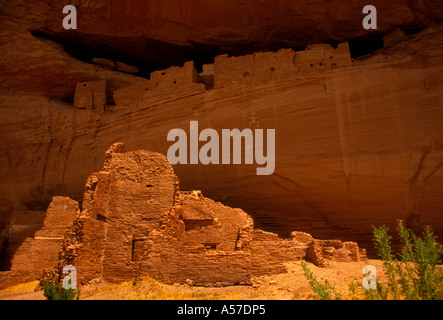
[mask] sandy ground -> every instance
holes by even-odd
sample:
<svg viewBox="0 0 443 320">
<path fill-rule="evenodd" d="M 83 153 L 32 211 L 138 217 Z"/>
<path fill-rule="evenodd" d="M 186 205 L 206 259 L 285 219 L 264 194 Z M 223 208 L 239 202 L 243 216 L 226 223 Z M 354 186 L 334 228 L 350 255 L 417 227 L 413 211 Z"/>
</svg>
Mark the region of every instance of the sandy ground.
<svg viewBox="0 0 443 320">
<path fill-rule="evenodd" d="M 287 273 L 268 276 L 254 277 L 252 286 L 234 286 L 218 288 L 198 287 L 186 285 L 164 285 L 152 279 L 147 278 L 136 283 L 132 282 L 127 282 L 119 284 L 107 284 L 103 283 L 86 285 L 81 288 L 80 299 L 97 300 L 103 300 L 148 299 L 152 300 L 161 299 L 172 299 L 176 300 L 185 299 L 208 299 L 251 300 L 255 299 L 264 300 L 274 299 L 279 300 L 295 299 L 297 300 L 314 299 L 315 297 L 304 274 L 299 262 L 286 263 Z M 362 270 L 365 265 L 372 265 L 376 267 L 378 280 L 383 281 L 382 265 L 380 260 L 369 260 L 360 262 L 330 262 L 328 266 L 321 268 L 309 263 L 307 265 L 322 284 L 326 279 L 330 284 L 335 285 L 335 289 L 341 294 L 343 299 L 350 299 L 354 297 L 348 286 L 353 282 L 361 287 L 363 276 Z M 0 291 L 0 299 L 15 300 L 36 300 L 45 299 L 42 290 L 37 288 L 38 281 L 16 286 Z"/>
</svg>

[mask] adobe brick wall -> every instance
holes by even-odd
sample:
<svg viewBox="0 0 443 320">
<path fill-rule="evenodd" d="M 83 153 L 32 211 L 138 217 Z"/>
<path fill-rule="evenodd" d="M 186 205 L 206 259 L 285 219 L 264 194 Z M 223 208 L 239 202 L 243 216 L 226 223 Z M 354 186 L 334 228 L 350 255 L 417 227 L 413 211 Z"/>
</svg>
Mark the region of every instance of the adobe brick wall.
<svg viewBox="0 0 443 320">
<path fill-rule="evenodd" d="M 55 196 L 44 215 L 44 219 L 39 230 L 33 230 L 33 226 L 38 225 L 40 213 L 32 213 L 33 219 L 29 219 L 29 223 L 35 223 L 35 225 L 31 224 L 29 228 L 25 228 L 23 232 L 12 232 L 10 240 L 14 247 L 14 251 L 10 263 L 10 271 L 6 271 L 7 273 L 0 272 L 1 277 L 8 277 L 16 279 L 4 282 L 15 284 L 37 279 L 41 276 L 44 269 L 51 269 L 59 262 L 59 254 L 62 247 L 66 231 L 72 226 L 73 222 L 78 216 L 80 212 L 77 202 L 67 197 Z M 16 213 L 16 222 L 20 223 L 24 216 L 32 215 L 28 212 Z M 6 286 L 2 283 L 0 287 Z M 22 238 L 23 234 L 27 237 Z M 12 228 L 13 231 L 17 229 Z"/>
<path fill-rule="evenodd" d="M 251 283 L 249 246 L 253 228 L 252 218 L 240 209 L 233 209 L 205 198 L 199 191 L 179 193 L 178 180 L 165 156 L 157 153 L 143 150 L 127 152 L 122 144 L 114 144 L 106 153 L 104 167 L 101 171 L 90 176 L 85 188 L 84 207 L 81 217 L 77 219 L 77 228 L 71 228 L 66 235 L 60 261 L 55 271 L 59 276 L 63 265 L 72 264 L 76 266 L 79 282 L 83 283 L 96 278 L 102 278 L 106 281 L 115 282 L 129 280 L 145 275 L 149 275 L 168 283 L 191 281 L 196 284 L 217 286 L 222 285 L 247 284 Z"/>
<path fill-rule="evenodd" d="M 308 258 L 321 265 L 326 261 L 355 261 L 359 259 L 357 246 L 339 241 L 317 241 L 308 234 L 294 231 L 289 239 L 282 239 L 276 234 L 254 229 L 253 219 L 241 209 L 231 208 L 204 197 L 200 191 L 180 192 L 177 179 L 165 155 L 143 150 L 127 152 L 123 144 L 116 143 L 106 152 L 105 163 L 101 171 L 90 175 L 85 187 L 84 206 L 81 216 L 65 236 L 61 261 L 56 272 L 60 273 L 63 265 L 72 264 L 76 265 L 79 283 L 84 283 L 97 278 L 112 282 L 126 281 L 149 275 L 165 283 L 190 283 L 203 286 L 222 286 L 240 284 L 250 284 L 253 276 L 286 272 L 284 262 Z M 334 252 L 329 252 L 332 245 L 336 248 Z"/>
<path fill-rule="evenodd" d="M 360 250 L 356 242 L 343 242 L 339 240 L 320 240 L 314 239 L 309 245 L 306 254 L 306 260 L 310 261 L 317 265 L 322 267 L 327 266 L 328 261 L 348 262 L 355 261 L 360 261 L 366 259 L 366 254 L 364 250 Z"/>
<path fill-rule="evenodd" d="M 226 54 L 215 57 L 213 64 L 204 65 L 203 71 L 198 75 L 193 61 L 186 62 L 183 67 L 173 67 L 151 73 L 149 80 L 141 81 L 114 92 L 114 99 L 116 104 L 114 111 L 128 112 L 151 107 L 182 97 L 202 93 L 210 89 L 228 88 L 234 86 L 247 86 L 275 81 L 283 81 L 297 78 L 308 73 L 321 72 L 352 65 L 348 43 L 341 43 L 335 48 L 328 44 L 314 44 L 301 51 L 295 51 L 291 49 L 282 49 L 276 52 L 259 52 L 244 56 L 230 57 Z"/>
<path fill-rule="evenodd" d="M 57 263 L 59 251 L 63 243 L 64 236 L 67 230 L 72 224 L 79 213 L 79 208 L 77 202 L 66 197 L 60 197 L 58 196 L 53 198 L 44 218 L 42 229 L 36 231 L 33 237 L 27 237 L 20 245 L 14 254 L 11 260 L 11 271 L 23 271 L 36 272 L 43 269 L 52 267 Z"/>
<path fill-rule="evenodd" d="M 46 213 L 42 228 L 35 232 L 35 236 L 24 241 L 13 256 L 10 277 L 17 280 L 7 280 L 8 284 L 23 280 L 21 274 L 26 273 L 35 277 L 44 270 L 42 280 L 54 279 L 61 282 L 63 267 L 70 264 L 76 267 L 79 285 L 96 279 L 112 282 L 126 281 L 149 275 L 164 283 L 187 283 L 204 286 L 250 285 L 254 276 L 286 272 L 285 263 L 303 258 L 325 267 L 328 261 L 358 261 L 363 257 L 356 243 L 333 240 L 317 240 L 307 233 L 293 231 L 290 238 L 282 239 L 276 234 L 254 229 L 254 220 L 241 209 L 231 208 L 204 197 L 200 191 L 180 192 L 178 179 L 165 155 L 145 150 L 127 152 L 123 144 L 115 143 L 106 151 L 104 164 L 101 171 L 91 174 L 85 185 L 83 209 L 80 213 L 77 202 L 65 197 L 54 197 Z"/>
<path fill-rule="evenodd" d="M 250 216 L 241 210 L 227 207 L 202 196 L 200 192 L 195 192 L 180 194 L 180 202 L 175 208 L 175 214 L 169 215 L 165 221 L 164 230 L 169 232 L 154 233 L 147 242 L 144 256 L 140 268 L 140 275 L 150 275 L 165 283 L 190 283 L 202 286 L 221 286 L 241 284 L 246 285 L 251 283 L 251 257 L 249 248 L 253 227 L 253 222 Z M 177 230 L 171 233 L 172 228 Z M 191 227 L 187 226 L 191 222 Z M 180 236 L 171 236 L 171 234 Z"/>
<path fill-rule="evenodd" d="M 252 267 L 251 271 L 253 275 L 267 275 L 279 273 L 284 273 L 287 271 L 283 263 L 298 260 L 306 256 L 307 245 L 298 243 L 292 239 L 282 239 L 276 234 L 260 230 L 254 230 L 253 239 L 251 246 L 251 253 Z"/>
<path fill-rule="evenodd" d="M 298 73 L 303 74 L 314 72 L 319 72 L 348 66 L 352 65 L 348 43 L 341 43 L 335 48 L 328 44 L 317 44 L 308 46 L 306 50 L 295 52 L 294 60 L 294 65 Z"/>
<path fill-rule="evenodd" d="M 114 91 L 114 100 L 116 104 L 114 111 L 124 111 L 129 109 L 134 110 L 138 110 L 172 99 L 178 95 L 188 95 L 203 92 L 205 91 L 205 84 L 198 82 L 198 74 L 194 66 L 194 62 L 190 61 L 185 63 L 183 67 L 176 66 L 163 70 L 154 72 L 150 74 L 150 79 L 138 82 L 126 88 Z M 141 102 L 148 100 L 145 104 Z"/>
<path fill-rule="evenodd" d="M 297 76 L 293 63 L 294 53 L 293 49 L 282 49 L 277 52 L 260 52 L 249 55 L 234 57 L 229 57 L 226 55 L 217 56 L 214 61 L 214 87 L 215 89 L 227 86 L 242 84 L 260 83 L 278 79 L 293 78 Z"/>
<path fill-rule="evenodd" d="M 89 81 L 81 82 L 77 83 L 75 90 L 73 105 L 74 107 L 79 109 L 94 110 L 99 113 L 104 113 L 107 101 L 106 84 L 106 80 L 95 80 L 93 81 Z"/>
<path fill-rule="evenodd" d="M 11 261 L 15 253 L 27 238 L 33 238 L 35 233 L 43 227 L 43 221 L 45 217 L 45 211 L 14 210 L 11 216 L 11 220 L 8 226 L 0 236 L 0 244 L 1 270 L 11 270 Z"/>
<path fill-rule="evenodd" d="M 140 267 L 140 275 L 149 275 L 157 279 L 162 282 L 170 284 L 177 283 L 190 283 L 201 286 L 223 286 L 241 284 L 247 285 L 251 284 L 250 263 L 250 253 L 245 251 L 229 252 L 214 250 L 207 250 L 203 246 L 197 247 L 186 247 L 176 239 L 175 241 L 167 238 L 156 238 L 149 242 L 146 256 Z"/>
</svg>

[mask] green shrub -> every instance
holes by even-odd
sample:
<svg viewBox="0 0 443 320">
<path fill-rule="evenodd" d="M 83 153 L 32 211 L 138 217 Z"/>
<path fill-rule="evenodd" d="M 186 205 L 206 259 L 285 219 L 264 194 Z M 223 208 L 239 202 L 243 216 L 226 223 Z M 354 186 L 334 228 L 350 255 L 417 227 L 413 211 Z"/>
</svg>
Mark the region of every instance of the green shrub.
<svg viewBox="0 0 443 320">
<path fill-rule="evenodd" d="M 397 232 L 402 245 L 402 249 L 399 253 L 395 254 L 392 249 L 392 237 L 388 234 L 389 228 L 384 225 L 380 227 L 373 227 L 374 244 L 382 261 L 383 268 L 387 279 L 387 283 L 383 284 L 377 281 L 377 288 L 365 290 L 359 285 L 353 282 L 348 286 L 352 294 L 352 299 L 356 299 L 356 292 L 363 290 L 364 297 L 368 300 L 385 300 L 390 299 L 399 300 L 403 299 L 408 300 L 443 300 L 443 272 L 442 267 L 438 265 L 441 261 L 443 253 L 443 245 L 437 242 L 437 236 L 434 235 L 430 227 L 426 227 L 423 232 L 421 237 L 416 236 L 411 230 L 405 227 L 403 221 L 399 221 L 397 228 Z M 341 297 L 327 281 L 323 284 L 319 283 L 304 261 L 300 261 L 306 278 L 319 299 L 329 300 L 333 298 L 340 299 Z"/>
<path fill-rule="evenodd" d="M 43 292 L 45 297 L 49 300 L 78 300 L 79 298 L 81 289 L 74 290 L 72 289 L 64 289 L 59 283 L 55 283 L 47 281 L 43 283 Z"/>
<path fill-rule="evenodd" d="M 443 273 L 442 268 L 438 265 L 443 254 L 443 246 L 436 241 L 437 238 L 429 227 L 425 228 L 422 234 L 422 238 L 415 235 L 411 230 L 406 228 L 403 221 L 399 221 L 397 228 L 397 232 L 402 245 L 402 250 L 396 255 L 392 252 L 391 243 L 392 237 L 388 234 L 389 228 L 384 225 L 378 228 L 373 226 L 374 244 L 378 250 L 378 254 L 383 261 L 383 265 L 388 281 L 385 295 L 390 295 L 393 299 L 422 300 L 428 300 L 443 299 Z"/>
<path fill-rule="evenodd" d="M 335 288 L 329 284 L 327 280 L 322 284 L 318 281 L 312 271 L 311 271 L 303 260 L 301 260 L 301 265 L 303 269 L 305 277 L 306 277 L 312 289 L 315 293 L 318 299 L 323 300 L 341 300 L 341 295 L 335 291 Z"/>
</svg>

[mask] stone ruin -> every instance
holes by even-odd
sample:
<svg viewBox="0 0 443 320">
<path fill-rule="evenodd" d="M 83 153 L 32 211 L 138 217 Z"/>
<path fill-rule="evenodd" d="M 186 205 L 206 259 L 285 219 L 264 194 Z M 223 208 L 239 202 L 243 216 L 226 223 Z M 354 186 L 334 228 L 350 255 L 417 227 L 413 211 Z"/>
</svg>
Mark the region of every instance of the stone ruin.
<svg viewBox="0 0 443 320">
<path fill-rule="evenodd" d="M 74 99 L 73 104 L 74 107 L 80 109 L 93 110 L 98 113 L 103 113 L 107 102 L 106 85 L 106 80 L 96 80 L 92 81 L 86 81 L 77 83 L 75 91 Z"/>
<path fill-rule="evenodd" d="M 112 100 L 110 89 L 106 87 L 106 80 L 85 81 L 77 83 L 75 90 L 73 107 L 80 109 L 91 110 L 101 114 L 106 111 L 121 112 L 144 109 L 175 98 L 193 95 L 214 89 L 229 90 L 234 86 L 243 85 L 257 85 L 273 81 L 284 81 L 293 80 L 311 74 L 331 71 L 353 65 L 348 42 L 338 44 L 336 48 L 328 44 L 312 44 L 302 51 L 295 51 L 291 49 L 281 49 L 276 52 L 258 52 L 243 56 L 231 57 L 226 54 L 217 56 L 212 64 L 204 64 L 200 73 L 196 70 L 193 60 L 186 62 L 182 67 L 174 66 L 167 69 L 151 72 L 149 79 L 137 82 L 127 87 L 114 91 Z M 96 58 L 92 61 L 106 69 L 119 70 L 118 66 L 123 64 L 103 59 Z M 107 105 L 108 100 L 116 105 Z M 133 74 L 139 70 L 133 70 Z"/>
<path fill-rule="evenodd" d="M 116 143 L 106 152 L 103 169 L 90 175 L 87 181 L 81 211 L 77 202 L 67 197 L 55 196 L 46 212 L 38 212 L 44 222 L 32 224 L 30 213 L 16 212 L 6 237 L 8 243 L 14 245 L 9 271 L 0 272 L 0 288 L 36 279 L 61 279 L 63 267 L 70 264 L 76 266 L 78 283 L 83 284 L 93 280 L 112 282 L 126 281 L 149 275 L 165 284 L 185 283 L 202 286 L 250 285 L 253 276 L 265 275 L 286 272 L 285 262 L 295 261 L 303 258 L 320 266 L 326 266 L 328 261 L 359 261 L 366 258 L 365 249 L 360 249 L 356 243 L 336 240 L 318 240 L 303 232 L 293 232 L 289 239 L 282 239 L 276 234 L 254 229 L 253 219 L 242 210 L 228 207 L 204 197 L 200 191 L 182 192 L 179 188 L 179 181 L 166 157 L 159 153 L 143 150 L 126 152 L 124 144 Z"/>
</svg>

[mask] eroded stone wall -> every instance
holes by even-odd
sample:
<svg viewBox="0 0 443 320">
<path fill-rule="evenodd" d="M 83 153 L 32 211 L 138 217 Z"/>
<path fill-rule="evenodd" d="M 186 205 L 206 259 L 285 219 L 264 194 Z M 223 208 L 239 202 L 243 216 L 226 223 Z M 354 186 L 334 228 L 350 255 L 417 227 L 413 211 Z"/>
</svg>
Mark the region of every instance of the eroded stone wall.
<svg viewBox="0 0 443 320">
<path fill-rule="evenodd" d="M 208 89 L 217 89 L 242 85 L 262 84 L 270 81 L 295 79 L 306 74 L 325 71 L 352 65 L 348 43 L 341 43 L 335 48 L 328 44 L 309 45 L 304 51 L 295 51 L 291 49 L 281 49 L 276 52 L 258 52 L 253 54 L 235 57 L 231 57 L 226 54 L 215 57 L 213 64 L 203 65 L 203 71 L 198 75 L 193 61 L 186 62 L 183 67 L 172 67 L 164 70 L 156 71 L 150 74 L 150 79 L 136 83 L 128 87 L 114 92 L 114 99 L 116 103 L 115 111 L 138 110 L 157 105 L 160 101 L 164 102 L 177 96 L 181 97 L 203 92 Z"/>
<path fill-rule="evenodd" d="M 41 229 L 36 231 L 34 238 L 26 238 L 13 256 L 11 270 L 0 275 L 6 286 L 30 278 L 61 281 L 63 266 L 74 265 L 77 271 L 78 283 L 83 284 L 93 281 L 119 282 L 137 279 L 149 275 L 164 283 L 184 283 L 203 286 L 251 285 L 254 276 L 286 272 L 285 262 L 293 261 L 305 258 L 321 266 L 327 265 L 327 261 L 359 261 L 361 258 L 357 244 L 332 240 L 317 240 L 307 233 L 293 232 L 290 239 L 282 239 L 276 234 L 255 229 L 253 218 L 240 209 L 232 208 L 204 197 L 200 191 L 180 192 L 178 179 L 166 157 L 159 153 L 144 150 L 128 151 L 122 143 L 115 143 L 106 151 L 103 169 L 89 176 L 85 188 L 82 211 L 80 212 L 77 202 L 66 197 L 54 197 L 46 213 Z"/>
</svg>

